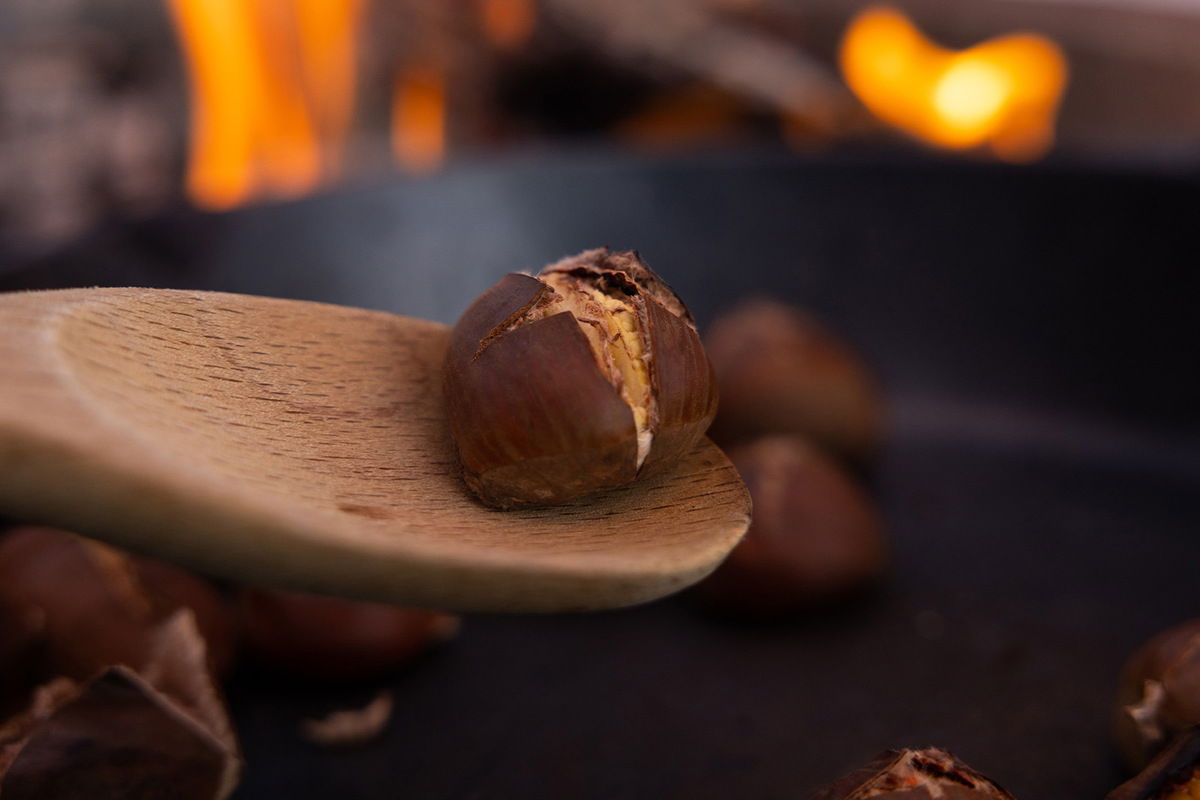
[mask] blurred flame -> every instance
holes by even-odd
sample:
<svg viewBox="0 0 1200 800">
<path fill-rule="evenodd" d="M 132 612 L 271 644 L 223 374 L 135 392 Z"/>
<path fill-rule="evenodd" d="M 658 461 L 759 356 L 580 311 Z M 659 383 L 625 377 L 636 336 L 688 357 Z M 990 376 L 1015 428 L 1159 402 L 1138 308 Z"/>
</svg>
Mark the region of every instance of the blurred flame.
<svg viewBox="0 0 1200 800">
<path fill-rule="evenodd" d="M 1033 34 L 1014 34 L 995 38 L 961 51 L 946 50 L 929 41 L 900 11 L 874 6 L 863 11 L 849 24 L 841 45 L 841 68 L 848 84 L 867 107 L 881 119 L 929 143 L 957 150 L 987 145 L 998 157 L 1015 161 L 1032 160 L 1044 154 L 1053 143 L 1055 115 L 1066 82 L 1067 64 L 1061 50 L 1052 40 Z"/>
<path fill-rule="evenodd" d="M 210 209 L 229 209 L 258 196 L 292 197 L 311 191 L 323 178 L 336 174 L 353 107 L 357 28 L 366 0 L 167 0 L 186 54 L 191 83 L 192 115 L 186 184 L 189 197 L 198 205 Z"/>
<path fill-rule="evenodd" d="M 532 35 L 536 24 L 537 8 L 534 0 L 476 0 L 481 26 L 485 35 L 495 46 L 505 49 L 515 49 L 526 43 Z"/>
<path fill-rule="evenodd" d="M 310 103 L 320 137 L 325 146 L 323 157 L 327 173 L 333 176 L 339 171 L 343 148 L 353 115 L 356 82 L 359 23 L 368 0 L 293 0 L 303 82 L 307 86 Z"/>
<path fill-rule="evenodd" d="M 444 74 L 440 69 L 429 67 L 413 67 L 400 70 L 395 83 L 392 102 L 392 149 L 398 163 L 409 170 L 423 172 L 436 168 L 444 158 L 446 137 L 446 95 Z"/>
</svg>

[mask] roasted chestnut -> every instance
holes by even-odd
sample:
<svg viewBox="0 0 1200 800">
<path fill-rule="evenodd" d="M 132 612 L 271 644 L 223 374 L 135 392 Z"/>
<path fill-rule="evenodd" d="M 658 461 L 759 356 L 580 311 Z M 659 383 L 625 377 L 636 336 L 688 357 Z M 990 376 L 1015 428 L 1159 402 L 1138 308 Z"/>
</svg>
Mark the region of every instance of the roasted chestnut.
<svg viewBox="0 0 1200 800">
<path fill-rule="evenodd" d="M 717 607 L 738 612 L 765 613 L 794 611 L 840 599 L 870 584 L 881 575 L 887 558 L 881 519 L 868 495 L 832 460 L 799 436 L 774 436 L 729 449 L 728 454 L 752 496 L 754 512 L 748 533 L 716 571 L 696 588 L 699 595 Z"/>
<path fill-rule="evenodd" d="M 1174 736 L 1182 731 L 1200 723 L 1200 618 L 1179 624 L 1153 637 L 1132 655 L 1122 671 L 1114 720 L 1114 737 L 1123 758 L 1132 769 L 1139 769 Z"/>
<path fill-rule="evenodd" d="M 1138 775 L 1115 789 L 1107 795 L 1105 800 L 1194 800 L 1200 797 L 1200 727 L 1193 727 L 1177 735 L 1168 747 L 1160 752 Z"/>
<path fill-rule="evenodd" d="M 468 487 L 487 505 L 500 508 L 561 503 L 579 496 L 616 488 L 677 463 L 700 440 L 715 414 L 717 399 L 714 377 L 689 311 L 671 289 L 633 253 L 598 249 L 581 253 L 546 267 L 537 277 L 510 273 L 473 302 L 452 332 L 444 364 L 445 411 Z"/>
<path fill-rule="evenodd" d="M 231 665 L 235 632 L 218 591 L 204 580 L 171 565 L 131 556 L 108 546 L 55 529 L 26 527 L 15 529 L 0 541 L 0 617 L 29 627 L 32 623 L 43 655 L 40 680 L 61 676 L 84 680 L 101 668 L 117 664 L 137 666 L 143 662 L 153 626 L 184 605 L 193 609 L 211 655 L 215 672 L 221 674 Z"/>
<path fill-rule="evenodd" d="M 349 680 L 373 677 L 398 667 L 438 643 L 455 637 L 461 623 L 457 616 L 429 610 L 406 608 L 286 591 L 248 588 L 242 590 L 240 604 L 247 647 L 260 663 L 271 668 L 301 677 L 330 680 Z"/>
<path fill-rule="evenodd" d="M 953 800 L 1014 800 L 1012 795 L 944 750 L 933 748 L 928 749 L 889 751 L 815 795 L 812 800 Z"/>
<path fill-rule="evenodd" d="M 785 304 L 765 299 L 748 300 L 717 318 L 705 336 L 705 347 L 714 367 L 722 402 L 709 435 L 722 447 L 770 434 L 798 434 L 810 439 L 834 455 L 856 465 L 868 464 L 877 449 L 882 415 L 880 391 L 873 376 L 859 355 L 813 316 Z"/>
</svg>

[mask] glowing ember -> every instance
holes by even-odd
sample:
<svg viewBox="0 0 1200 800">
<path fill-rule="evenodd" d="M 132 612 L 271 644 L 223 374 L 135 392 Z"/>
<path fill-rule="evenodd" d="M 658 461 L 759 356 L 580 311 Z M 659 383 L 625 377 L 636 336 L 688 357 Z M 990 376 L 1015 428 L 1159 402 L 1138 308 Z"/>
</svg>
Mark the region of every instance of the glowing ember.
<svg viewBox="0 0 1200 800">
<path fill-rule="evenodd" d="M 946 50 L 931 42 L 898 11 L 875 6 L 860 13 L 848 26 L 841 48 L 841 67 L 847 82 L 861 100 L 879 118 L 928 143 L 956 150 L 986 146 L 999 157 L 1019 162 L 1043 155 L 1052 144 L 1056 111 L 1066 82 L 1066 59 L 1054 42 L 1034 34 L 1014 34 L 993 39 L 961 51 Z"/>
<path fill-rule="evenodd" d="M 309 0 L 168 0 L 187 59 L 192 91 L 192 116 L 187 183 L 188 196 L 199 206 L 212 209 L 227 209 L 259 196 L 290 197 L 311 191 L 322 179 L 336 173 L 354 98 L 357 23 L 366 0 L 347 0 L 337 3 Z"/>
<path fill-rule="evenodd" d="M 446 133 L 446 94 L 443 73 L 437 69 L 426 67 L 413 67 L 401 71 L 395 83 L 392 106 L 392 145 L 394 156 L 400 165 L 412 171 L 421 172 L 436 168 L 444 158 Z"/>
</svg>

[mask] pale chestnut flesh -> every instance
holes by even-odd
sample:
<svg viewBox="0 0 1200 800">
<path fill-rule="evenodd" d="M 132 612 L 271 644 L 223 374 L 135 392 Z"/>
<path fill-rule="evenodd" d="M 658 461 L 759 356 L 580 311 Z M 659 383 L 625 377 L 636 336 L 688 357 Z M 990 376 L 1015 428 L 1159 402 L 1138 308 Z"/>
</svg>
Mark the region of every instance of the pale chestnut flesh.
<svg viewBox="0 0 1200 800">
<path fill-rule="evenodd" d="M 443 385 L 447 418 L 468 487 L 486 504 L 500 508 L 561 503 L 583 495 L 617 488 L 677 463 L 701 439 L 716 410 L 715 380 L 690 314 L 675 294 L 633 254 L 594 249 L 550 265 L 538 277 L 511 273 L 478 298 L 463 315 L 452 333 L 445 364 Z"/>
</svg>

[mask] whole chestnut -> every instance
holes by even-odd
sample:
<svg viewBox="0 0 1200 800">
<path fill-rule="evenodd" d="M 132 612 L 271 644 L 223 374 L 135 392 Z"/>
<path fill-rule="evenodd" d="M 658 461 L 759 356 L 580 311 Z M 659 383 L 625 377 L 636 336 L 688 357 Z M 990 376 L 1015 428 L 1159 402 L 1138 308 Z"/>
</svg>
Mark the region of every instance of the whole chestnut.
<svg viewBox="0 0 1200 800">
<path fill-rule="evenodd" d="M 798 434 L 813 440 L 829 452 L 853 464 L 867 464 L 878 448 L 883 407 L 875 378 L 855 351 L 814 317 L 798 309 L 772 300 L 752 299 L 717 317 L 703 339 L 715 373 L 722 400 L 709 435 L 722 447 L 770 434 Z"/>
<path fill-rule="evenodd" d="M 500 508 L 561 503 L 583 495 L 624 486 L 638 478 L 674 465 L 699 442 L 716 412 L 717 395 L 713 374 L 689 311 L 671 289 L 632 252 L 587 251 L 548 266 L 537 276 L 509 274 L 471 304 L 452 332 L 444 364 L 444 406 L 467 486 L 487 505 Z"/>
<path fill-rule="evenodd" d="M 809 443 L 797 436 L 772 436 L 729 449 L 728 455 L 751 493 L 754 512 L 747 534 L 720 566 L 696 588 L 701 597 L 722 608 L 741 612 L 764 613 L 793 611 L 838 599 L 868 585 L 882 573 L 887 558 L 881 520 L 870 498 L 835 463 Z"/>
<path fill-rule="evenodd" d="M 445 613 L 285 591 L 245 587 L 239 594 L 246 648 L 264 665 L 300 677 L 331 680 L 351 680 L 373 677 L 402 665 L 432 646 L 456 636 L 460 625 L 459 617 Z"/>
<path fill-rule="evenodd" d="M 57 529 L 28 527 L 14 530 L 0 541 L 0 617 L 12 620 L 34 620 L 44 658 L 39 679 L 61 676 L 84 680 L 102 668 L 117 664 L 139 667 L 145 660 L 153 627 L 184 605 L 193 609 L 218 674 L 226 670 L 231 662 L 235 632 L 218 591 L 202 579 L 168 564 L 135 557 L 113 548 Z"/>
<path fill-rule="evenodd" d="M 812 800 L 954 800 L 1015 800 L 1011 794 L 946 751 L 934 747 L 920 750 L 907 749 L 887 752 L 813 796 Z"/>
<path fill-rule="evenodd" d="M 1140 769 L 1177 734 L 1200 723 L 1200 618 L 1182 623 L 1158 634 L 1145 643 L 1131 656 L 1122 670 L 1113 725 L 1114 739 L 1123 758 L 1132 769 Z"/>
</svg>

